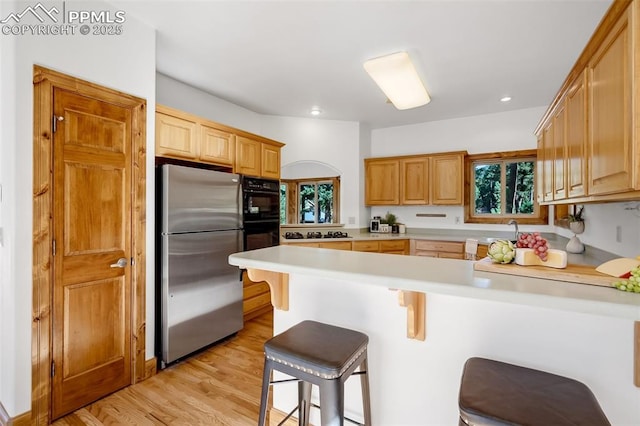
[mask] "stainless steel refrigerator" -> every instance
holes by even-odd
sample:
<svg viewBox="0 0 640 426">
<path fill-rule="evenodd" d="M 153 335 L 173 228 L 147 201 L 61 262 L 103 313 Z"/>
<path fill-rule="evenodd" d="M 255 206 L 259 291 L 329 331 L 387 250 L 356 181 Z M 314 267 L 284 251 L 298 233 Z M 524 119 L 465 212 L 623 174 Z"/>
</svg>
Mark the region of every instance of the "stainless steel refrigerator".
<svg viewBox="0 0 640 426">
<path fill-rule="evenodd" d="M 243 251 L 240 178 L 237 174 L 166 164 L 161 166 L 160 176 L 161 244 L 161 260 L 158 299 L 159 318 L 161 327 L 156 344 L 160 349 L 160 367 L 164 368 L 168 364 L 240 330 L 243 326 L 241 277 L 238 268 L 228 265 L 228 255 Z"/>
</svg>

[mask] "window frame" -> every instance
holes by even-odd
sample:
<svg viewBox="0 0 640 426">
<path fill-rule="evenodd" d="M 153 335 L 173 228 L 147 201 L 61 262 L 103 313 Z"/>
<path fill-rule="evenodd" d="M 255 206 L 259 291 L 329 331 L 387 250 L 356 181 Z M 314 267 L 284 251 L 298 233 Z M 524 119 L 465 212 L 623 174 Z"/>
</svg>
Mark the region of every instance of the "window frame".
<svg viewBox="0 0 640 426">
<path fill-rule="evenodd" d="M 464 223 L 471 223 L 496 224 L 506 224 L 509 220 L 513 219 L 517 220 L 519 224 L 531 224 L 544 225 L 548 224 L 548 206 L 539 204 L 537 200 L 538 184 L 539 184 L 537 168 L 537 151 L 534 149 L 530 150 L 524 150 L 468 155 L 465 159 L 465 181 L 464 208 Z M 479 162 L 494 163 L 499 163 L 503 165 L 501 169 L 501 175 L 504 175 L 505 169 L 504 164 L 511 162 L 519 162 L 522 161 L 532 161 L 534 164 L 534 215 L 514 214 L 503 214 L 497 215 L 475 214 L 475 192 L 474 165 Z"/>
<path fill-rule="evenodd" d="M 340 176 L 331 176 L 329 177 L 306 178 L 294 179 L 280 179 L 280 185 L 286 185 L 286 200 L 285 223 L 281 223 L 281 225 L 321 226 L 326 225 L 333 225 L 340 224 Z M 331 223 L 301 223 L 299 216 L 299 207 L 300 203 L 299 196 L 299 186 L 302 184 L 315 184 L 317 186 L 324 183 L 333 183 L 333 219 Z"/>
</svg>

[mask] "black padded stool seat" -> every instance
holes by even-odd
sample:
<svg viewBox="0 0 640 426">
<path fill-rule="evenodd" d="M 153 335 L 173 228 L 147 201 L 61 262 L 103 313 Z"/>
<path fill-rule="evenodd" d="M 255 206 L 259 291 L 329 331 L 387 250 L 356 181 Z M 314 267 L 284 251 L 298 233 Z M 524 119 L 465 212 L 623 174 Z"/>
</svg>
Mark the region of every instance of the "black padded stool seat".
<svg viewBox="0 0 640 426">
<path fill-rule="evenodd" d="M 303 321 L 269 340 L 264 344 L 265 358 L 259 426 L 265 425 L 267 400 L 271 371 L 276 370 L 300 380 L 299 385 L 299 403 L 297 408 L 299 415 L 299 425 L 308 424 L 311 393 L 311 385 L 318 385 L 320 392 L 321 425 L 342 425 L 344 420 L 344 382 L 360 366 L 365 425 L 370 425 L 369 387 L 367 373 L 367 352 L 368 336 L 360 332 L 314 321 Z"/>
<path fill-rule="evenodd" d="M 483 358 L 470 358 L 465 364 L 459 393 L 460 425 L 481 426 L 507 425 L 554 426 L 611 426 L 594 395 L 586 385 L 575 380 L 541 371 Z"/>
</svg>

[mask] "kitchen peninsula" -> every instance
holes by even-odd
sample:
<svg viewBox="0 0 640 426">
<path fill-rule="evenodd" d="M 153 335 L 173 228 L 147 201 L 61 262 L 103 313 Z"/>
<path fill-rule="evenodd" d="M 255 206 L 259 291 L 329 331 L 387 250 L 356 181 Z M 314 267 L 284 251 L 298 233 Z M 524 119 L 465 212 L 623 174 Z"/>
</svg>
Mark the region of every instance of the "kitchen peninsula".
<svg viewBox="0 0 640 426">
<path fill-rule="evenodd" d="M 639 345 L 640 295 L 623 293 L 610 288 L 474 271 L 469 261 L 289 246 L 281 246 L 230 255 L 228 263 L 247 269 L 256 277 L 271 282 L 274 307 L 274 335 L 305 319 L 312 319 L 362 331 L 370 336 L 369 361 L 373 423 L 383 425 L 427 425 L 456 424 L 458 415 L 457 396 L 463 363 L 471 356 L 480 356 L 527 366 L 580 380 L 591 388 L 613 425 L 640 425 L 640 389 L 633 384 L 640 384 Z M 296 386 L 281 385 L 274 389 L 274 409 L 288 413 L 296 404 Z M 358 381 L 347 381 L 345 410 L 348 416 L 360 419 L 361 407 Z"/>
</svg>

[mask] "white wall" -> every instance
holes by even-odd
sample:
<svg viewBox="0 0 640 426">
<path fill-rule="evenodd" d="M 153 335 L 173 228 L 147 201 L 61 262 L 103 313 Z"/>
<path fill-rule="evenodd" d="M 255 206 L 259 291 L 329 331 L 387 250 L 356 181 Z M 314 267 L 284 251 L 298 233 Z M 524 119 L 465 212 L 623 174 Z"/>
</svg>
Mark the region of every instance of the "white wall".
<svg viewBox="0 0 640 426">
<path fill-rule="evenodd" d="M 416 154 L 447 151 L 466 150 L 471 154 L 504 151 L 531 149 L 536 149 L 535 128 L 547 107 L 538 107 L 501 113 L 476 116 L 383 129 L 377 129 L 372 132 L 371 156 L 375 157 Z M 586 232 L 580 236 L 582 242 L 622 256 L 635 257 L 640 253 L 640 210 L 624 210 L 626 203 L 603 204 L 587 205 L 585 211 Z M 384 216 L 388 210 L 398 216 L 398 220 L 410 227 L 421 228 L 481 229 L 485 230 L 508 231 L 514 229 L 508 225 L 462 224 L 463 208 L 452 206 L 428 206 L 416 207 L 371 207 L 371 216 Z M 521 231 L 555 232 L 568 237 L 574 235 L 567 230 L 553 226 L 520 226 Z M 441 213 L 447 216 L 443 218 L 415 217 L 417 213 Z M 616 226 L 621 226 L 623 237 L 621 242 L 616 242 Z M 460 224 L 455 222 L 460 217 Z M 553 212 L 550 208 L 550 218 Z"/>
<path fill-rule="evenodd" d="M 354 122 L 271 116 L 264 116 L 262 123 L 262 135 L 287 144 L 282 150 L 281 162 L 283 166 L 302 160 L 311 160 L 327 164 L 338 171 L 341 178 L 340 220 L 348 227 L 356 227 L 365 226 L 359 224 L 363 202 L 360 196 L 361 192 L 361 180 L 360 171 L 356 163 L 360 158 L 360 127 L 358 123 Z"/>
<path fill-rule="evenodd" d="M 314 320 L 360 331 L 369 335 L 368 360 L 373 424 L 401 426 L 436 425 L 456 425 L 458 417 L 458 394 L 463 364 L 469 357 L 483 357 L 525 366 L 572 378 L 586 384 L 593 392 L 612 425 L 640 425 L 640 390 L 633 385 L 633 320 L 501 302 L 430 293 L 427 297 L 426 341 L 406 339 L 407 310 L 398 305 L 396 292 L 370 284 L 329 279 L 311 275 L 291 274 L 289 288 L 289 311 L 274 310 L 274 333 L 280 333 L 303 320 Z M 362 407 L 358 377 L 351 377 L 345 384 L 345 414 L 357 420 L 361 419 Z M 273 388 L 273 404 L 277 409 L 287 412 L 297 403 L 296 384 L 283 384 Z M 319 425 L 318 410 L 312 410 L 312 423 Z"/>
<path fill-rule="evenodd" d="M 262 115 L 241 107 L 160 73 L 156 74 L 156 97 L 158 103 L 209 119 L 216 122 L 260 135 Z"/>
<path fill-rule="evenodd" d="M 33 159 L 32 141 L 33 117 L 33 65 L 37 64 L 146 99 L 149 107 L 147 111 L 147 195 L 147 224 L 148 228 L 147 251 L 147 359 L 153 355 L 153 309 L 154 257 L 153 220 L 154 214 L 153 191 L 155 76 L 155 31 L 127 14 L 123 34 L 118 36 L 70 35 L 46 36 L 12 36 L 0 35 L 2 58 L 0 87 L 2 97 L 1 118 L 2 154 L 0 158 L 0 183 L 3 189 L 3 198 L 0 207 L 0 225 L 4 232 L 4 247 L 0 248 L 1 259 L 0 276 L 0 340 L 4 349 L 0 351 L 0 400 L 11 417 L 31 410 L 32 222 L 32 181 Z M 66 1 L 66 10 L 113 10 L 107 3 Z M 4 17 L 10 12 L 19 12 L 33 2 L 6 3 L 0 1 L 0 16 Z"/>
</svg>

